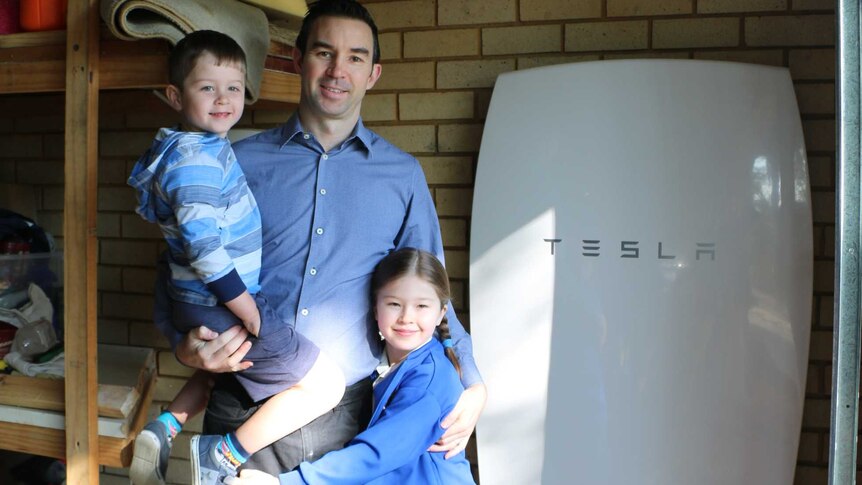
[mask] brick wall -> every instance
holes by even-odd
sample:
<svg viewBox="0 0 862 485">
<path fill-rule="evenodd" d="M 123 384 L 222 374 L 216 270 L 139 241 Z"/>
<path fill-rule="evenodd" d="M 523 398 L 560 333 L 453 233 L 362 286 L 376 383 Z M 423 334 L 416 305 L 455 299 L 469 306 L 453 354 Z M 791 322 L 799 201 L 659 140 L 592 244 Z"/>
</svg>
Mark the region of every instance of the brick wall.
<svg viewBox="0 0 862 485">
<path fill-rule="evenodd" d="M 802 115 L 809 160 L 814 218 L 815 276 L 809 373 L 796 480 L 797 485 L 826 484 L 831 373 L 833 280 L 835 215 L 834 130 L 834 2 L 821 0 L 369 0 L 365 3 L 378 22 L 384 67 L 382 78 L 366 98 L 362 112 L 367 125 L 417 157 L 423 165 L 439 213 L 457 308 L 469 324 L 467 285 L 470 212 L 477 154 L 494 79 L 502 72 L 560 63 L 623 58 L 679 58 L 727 60 L 789 67 L 793 78 Z M 167 344 L 150 322 L 155 258 L 164 245 L 157 230 L 133 213 L 134 195 L 124 182 L 136 157 L 146 149 L 157 127 L 174 123 L 174 114 L 147 92 L 105 92 L 101 99 L 99 187 L 99 341 L 159 348 L 159 380 L 153 412 L 172 398 L 188 373 L 166 349 Z M 32 183 L 39 189 L 39 221 L 55 234 L 62 236 L 63 176 L 63 97 L 59 95 L 0 96 L 0 182 Z M 260 105 L 248 110 L 240 126 L 268 128 L 289 117 L 286 107 Z M 186 432 L 174 452 L 168 481 L 188 483 Z M 102 483 L 126 483 L 124 470 L 107 469 Z M 186 429 L 200 430 L 200 418 Z"/>
</svg>

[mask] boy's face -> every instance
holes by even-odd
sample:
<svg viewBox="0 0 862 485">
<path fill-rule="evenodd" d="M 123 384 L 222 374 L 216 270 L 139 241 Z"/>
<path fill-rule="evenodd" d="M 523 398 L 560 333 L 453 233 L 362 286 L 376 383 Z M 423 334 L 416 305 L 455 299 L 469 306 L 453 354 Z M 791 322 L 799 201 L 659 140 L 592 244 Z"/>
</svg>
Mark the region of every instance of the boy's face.
<svg viewBox="0 0 862 485">
<path fill-rule="evenodd" d="M 173 108 L 182 114 L 185 130 L 210 132 L 224 138 L 230 128 L 238 122 L 243 113 L 245 92 L 244 87 L 245 76 L 243 68 L 236 64 L 223 63 L 217 66 L 217 59 L 211 53 L 205 52 L 197 60 L 194 68 L 186 78 L 181 88 L 171 85 L 165 90 Z"/>
</svg>

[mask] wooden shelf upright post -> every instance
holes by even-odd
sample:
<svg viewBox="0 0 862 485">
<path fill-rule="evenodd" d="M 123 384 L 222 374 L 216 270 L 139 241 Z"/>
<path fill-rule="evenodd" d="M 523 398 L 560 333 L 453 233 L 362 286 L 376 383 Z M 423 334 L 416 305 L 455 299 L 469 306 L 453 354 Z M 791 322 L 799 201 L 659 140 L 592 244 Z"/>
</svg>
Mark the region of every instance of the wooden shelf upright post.
<svg viewBox="0 0 862 485">
<path fill-rule="evenodd" d="M 96 485 L 99 481 L 98 458 L 99 454 L 97 400 L 97 288 L 96 284 L 97 256 L 96 219 L 98 153 L 99 45 L 99 0 L 69 0 L 67 8 L 65 105 L 65 175 L 64 236 L 65 390 L 67 485 Z"/>
</svg>

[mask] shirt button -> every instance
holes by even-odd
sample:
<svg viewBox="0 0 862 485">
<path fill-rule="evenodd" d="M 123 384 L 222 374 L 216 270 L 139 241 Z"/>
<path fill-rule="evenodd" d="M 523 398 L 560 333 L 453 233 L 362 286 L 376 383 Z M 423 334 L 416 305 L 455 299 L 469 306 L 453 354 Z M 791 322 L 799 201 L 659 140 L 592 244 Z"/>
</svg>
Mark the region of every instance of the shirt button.
<svg viewBox="0 0 862 485">
<path fill-rule="evenodd" d="M 303 138 L 307 140 L 308 139 L 310 138 L 310 135 L 306 133 L 306 134 L 303 135 Z"/>
<path fill-rule="evenodd" d="M 316 268 L 311 268 L 309 272 L 312 275 L 316 275 L 317 273 L 317 272 Z"/>
<path fill-rule="evenodd" d="M 323 228 L 318 228 L 317 227 L 316 232 L 318 235 L 322 235 L 324 232 Z"/>
<path fill-rule="evenodd" d="M 326 160 L 328 159 L 328 155 L 327 154 L 323 154 L 322 157 L 325 161 Z"/>
<path fill-rule="evenodd" d="M 324 189 L 320 189 L 319 193 L 322 195 L 325 195 L 326 194 L 326 190 Z"/>
<path fill-rule="evenodd" d="M 301 313 L 302 316 L 307 316 L 309 314 L 309 310 L 307 308 L 303 308 L 305 309 L 302 309 L 300 313 Z"/>
</svg>

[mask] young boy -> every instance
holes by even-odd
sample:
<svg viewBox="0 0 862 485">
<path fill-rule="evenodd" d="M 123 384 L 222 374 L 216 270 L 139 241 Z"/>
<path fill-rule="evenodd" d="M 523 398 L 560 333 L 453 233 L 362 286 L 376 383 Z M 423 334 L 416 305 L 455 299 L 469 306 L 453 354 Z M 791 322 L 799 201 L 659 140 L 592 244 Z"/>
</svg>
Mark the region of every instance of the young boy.
<svg viewBox="0 0 862 485">
<path fill-rule="evenodd" d="M 219 333 L 241 323 L 251 335 L 252 347 L 246 357 L 253 365 L 236 376 L 254 402 L 269 399 L 244 425 L 224 436 L 193 436 L 191 443 L 192 480 L 195 485 L 222 483 L 225 477 L 236 475 L 237 468 L 252 454 L 334 407 L 340 401 L 345 385 L 340 369 L 311 343 L 287 325 L 260 324 L 277 321 L 264 296 L 258 294 L 261 253 L 261 220 L 255 201 L 225 134 L 241 117 L 244 106 L 245 55 L 240 47 L 228 36 L 214 31 L 197 31 L 178 42 L 169 59 L 170 83 L 165 92 L 171 106 L 182 115 L 182 125 L 176 129 L 162 128 L 150 148 L 137 163 L 128 181 L 136 190 L 139 204 L 136 210 L 147 221 L 158 223 L 168 245 L 167 255 L 170 269 L 169 292 L 173 301 L 173 325 L 182 333 L 203 325 Z M 147 424 L 136 440 L 130 476 L 135 485 L 163 485 L 172 441 L 187 419 L 205 409 L 210 386 L 208 374 L 198 370 L 159 418 Z M 271 316 L 261 320 L 261 311 Z"/>
</svg>

